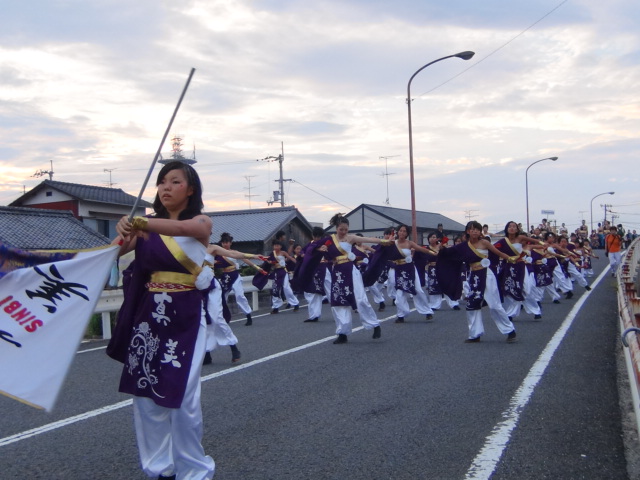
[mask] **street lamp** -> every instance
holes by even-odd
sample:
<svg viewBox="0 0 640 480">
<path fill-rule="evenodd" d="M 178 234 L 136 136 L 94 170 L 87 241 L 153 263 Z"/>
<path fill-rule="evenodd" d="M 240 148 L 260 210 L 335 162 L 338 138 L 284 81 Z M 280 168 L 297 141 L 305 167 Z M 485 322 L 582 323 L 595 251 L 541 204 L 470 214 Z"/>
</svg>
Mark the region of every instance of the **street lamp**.
<svg viewBox="0 0 640 480">
<path fill-rule="evenodd" d="M 456 54 L 443 57 L 433 61 L 425 65 L 416 71 L 411 77 L 408 83 L 407 88 L 408 123 L 409 137 L 409 143 L 410 179 L 412 226 L 412 239 L 416 242 L 418 241 L 417 234 L 417 221 L 416 216 L 415 193 L 414 177 L 413 156 L 412 128 L 411 107 L 411 96 L 410 92 L 411 82 L 417 74 L 427 67 L 433 64 L 446 59 L 456 57 L 465 60 L 469 60 L 474 56 L 475 52 L 469 51 L 465 51 Z"/>
<path fill-rule="evenodd" d="M 529 214 L 528 191 L 528 172 L 529 168 L 535 164 L 547 160 L 556 161 L 559 157 L 550 157 L 541 159 L 534 162 L 528 166 L 525 172 L 525 179 L 526 201 L 526 230 L 528 234 L 529 232 L 530 225 L 529 220 Z"/>
<path fill-rule="evenodd" d="M 591 199 L 590 218 L 590 222 L 591 230 L 589 234 L 593 233 L 593 200 L 598 197 L 604 195 L 608 194 L 611 195 L 615 194 L 615 192 L 605 192 L 595 196 Z"/>
</svg>

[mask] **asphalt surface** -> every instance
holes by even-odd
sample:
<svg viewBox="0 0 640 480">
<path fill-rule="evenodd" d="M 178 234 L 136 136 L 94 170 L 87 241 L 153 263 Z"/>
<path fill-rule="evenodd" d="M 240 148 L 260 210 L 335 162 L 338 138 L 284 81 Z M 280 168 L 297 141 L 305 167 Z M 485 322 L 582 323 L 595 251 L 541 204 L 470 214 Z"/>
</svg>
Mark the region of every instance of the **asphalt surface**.
<svg viewBox="0 0 640 480">
<path fill-rule="evenodd" d="M 335 327 L 328 304 L 318 323 L 304 323 L 306 308 L 269 315 L 266 311 L 254 313 L 254 326 L 246 327 L 240 315 L 232 324 L 242 352 L 242 363 L 231 365 L 231 352 L 225 348 L 213 352 L 214 364 L 203 367 L 202 403 L 205 422 L 204 450 L 216 460 L 216 480 L 338 479 L 343 480 L 402 479 L 630 479 L 623 441 L 623 416 L 619 404 L 616 357 L 620 351 L 615 281 L 606 274 L 590 293 L 576 285 L 574 298 L 555 305 L 546 297 L 543 303 L 543 319 L 537 322 L 523 312 L 515 321 L 519 342 L 508 345 L 484 310 L 485 335 L 479 344 L 464 344 L 467 331 L 465 311 L 451 311 L 445 304 L 430 323 L 414 311 L 404 324 L 394 324 L 394 307 L 388 302 L 386 311 L 377 313 L 382 322 L 382 339 L 373 341 L 370 331 L 356 330 L 345 345 L 332 345 Z M 0 396 L 0 479 L 141 479 L 129 397 L 117 392 L 121 365 L 105 356 L 103 340 L 82 344 L 54 411 L 50 415 Z M 594 261 L 597 276 L 607 264 L 605 258 Z M 354 327 L 361 326 L 355 313 Z"/>
</svg>

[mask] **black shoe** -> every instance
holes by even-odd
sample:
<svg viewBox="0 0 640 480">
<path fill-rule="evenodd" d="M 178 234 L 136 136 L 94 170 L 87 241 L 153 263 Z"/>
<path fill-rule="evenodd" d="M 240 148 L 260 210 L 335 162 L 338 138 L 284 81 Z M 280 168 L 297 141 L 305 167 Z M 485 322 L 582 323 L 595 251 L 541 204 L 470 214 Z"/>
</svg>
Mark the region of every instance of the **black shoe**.
<svg viewBox="0 0 640 480">
<path fill-rule="evenodd" d="M 329 302 L 330 301 L 326 298 L 325 297 L 322 301 L 322 304 L 328 304 Z"/>
<path fill-rule="evenodd" d="M 246 317 L 247 320 L 246 321 L 245 326 L 251 326 L 252 324 L 252 318 L 251 314 L 247 314 Z"/>
<path fill-rule="evenodd" d="M 379 339 L 381 336 L 381 327 L 379 326 L 375 326 L 374 329 L 372 338 L 375 339 Z"/>
<path fill-rule="evenodd" d="M 312 322 L 316 322 L 318 321 L 318 317 L 314 317 L 316 318 L 311 318 L 304 320 L 304 323 Z"/>
<path fill-rule="evenodd" d="M 160 475 L 156 478 L 158 478 L 158 480 L 174 480 L 176 479 L 176 475 L 166 476 Z"/>
<path fill-rule="evenodd" d="M 540 320 L 542 317 L 543 316 L 539 314 L 535 314 L 537 315 L 534 315 L 534 320 Z"/>
<path fill-rule="evenodd" d="M 517 342 L 515 329 L 507 335 L 507 343 L 513 343 Z"/>
<path fill-rule="evenodd" d="M 556 304 L 558 304 L 561 302 L 557 299 L 552 301 L 554 302 L 552 303 Z"/>
<path fill-rule="evenodd" d="M 295 312 L 299 311 L 299 305 L 295 305 L 297 306 L 294 306 L 293 311 Z"/>
<path fill-rule="evenodd" d="M 277 314 L 279 313 L 279 309 L 277 308 L 273 308 L 271 312 L 271 314 Z"/>
<path fill-rule="evenodd" d="M 513 321 L 513 318 L 514 317 L 510 316 L 508 317 L 510 321 Z"/>
<path fill-rule="evenodd" d="M 476 337 L 474 338 L 470 338 L 465 340 L 464 343 L 479 343 L 480 341 L 480 337 Z"/>
<path fill-rule="evenodd" d="M 433 318 L 433 314 L 426 314 L 426 320 L 432 320 Z"/>
<path fill-rule="evenodd" d="M 404 323 L 404 317 L 400 317 L 399 315 L 395 321 L 395 323 Z"/>
<path fill-rule="evenodd" d="M 384 301 L 383 301 L 379 303 L 379 307 L 378 311 L 384 311 L 386 307 L 386 305 Z"/>
<path fill-rule="evenodd" d="M 333 344 L 343 344 L 348 342 L 348 340 L 347 335 L 343 334 L 339 334 L 337 338 L 334 340 Z"/>
<path fill-rule="evenodd" d="M 288 309 L 292 306 L 288 303 L 287 303 L 284 308 L 284 309 Z"/>
<path fill-rule="evenodd" d="M 457 305 L 456 304 L 453 308 L 453 310 L 460 310 L 460 307 Z"/>
<path fill-rule="evenodd" d="M 539 301 L 537 301 L 537 305 L 541 308 L 542 308 L 541 302 Z"/>
<path fill-rule="evenodd" d="M 572 291 L 568 291 L 566 294 L 565 298 L 567 299 L 571 299 L 573 297 L 573 293 Z"/>
<path fill-rule="evenodd" d="M 585 289 L 588 291 L 591 291 L 591 287 L 588 285 L 586 287 L 585 285 Z"/>
<path fill-rule="evenodd" d="M 205 352 L 205 354 L 203 360 L 203 365 L 207 365 L 212 364 L 212 358 L 210 352 Z"/>
<path fill-rule="evenodd" d="M 236 345 L 232 345 L 230 346 L 232 353 L 232 363 L 236 363 L 239 361 L 240 361 L 241 356 L 241 352 L 238 349 Z"/>
<path fill-rule="evenodd" d="M 392 305 L 395 306 L 396 304 L 396 302 L 394 298 L 392 301 Z"/>
</svg>

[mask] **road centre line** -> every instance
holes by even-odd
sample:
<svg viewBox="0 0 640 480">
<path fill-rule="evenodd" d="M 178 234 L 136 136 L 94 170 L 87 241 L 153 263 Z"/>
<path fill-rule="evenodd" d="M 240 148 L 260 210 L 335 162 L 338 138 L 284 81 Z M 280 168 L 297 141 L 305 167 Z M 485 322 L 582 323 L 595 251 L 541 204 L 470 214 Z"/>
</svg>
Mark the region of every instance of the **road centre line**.
<svg viewBox="0 0 640 480">
<path fill-rule="evenodd" d="M 537 385 L 541 379 L 552 358 L 572 324 L 576 316 L 593 290 L 584 293 L 576 303 L 536 361 L 510 401 L 509 406 L 500 416 L 504 419 L 493 427 L 491 434 L 487 438 L 483 447 L 473 461 L 466 475 L 464 480 L 488 480 L 495 472 L 496 467 L 511 437 L 512 432 L 517 426 L 521 413 L 529 402 Z M 592 289 L 606 276 L 610 268 L 608 264 L 601 273 L 591 285 Z"/>
<path fill-rule="evenodd" d="M 128 399 L 117 403 L 86 412 L 22 432 L 0 439 L 0 448 L 44 433 L 65 427 L 72 424 L 127 407 L 132 405 L 132 399 Z M 252 367 L 271 360 L 307 349 L 335 339 L 335 334 L 318 340 L 254 360 L 245 364 L 241 364 L 218 372 L 201 377 L 201 382 L 205 382 L 229 374 Z M 396 317 L 393 315 L 380 320 L 380 324 Z M 353 329 L 354 333 L 365 328 L 361 326 Z M 99 350 L 99 348 L 91 350 Z"/>
</svg>

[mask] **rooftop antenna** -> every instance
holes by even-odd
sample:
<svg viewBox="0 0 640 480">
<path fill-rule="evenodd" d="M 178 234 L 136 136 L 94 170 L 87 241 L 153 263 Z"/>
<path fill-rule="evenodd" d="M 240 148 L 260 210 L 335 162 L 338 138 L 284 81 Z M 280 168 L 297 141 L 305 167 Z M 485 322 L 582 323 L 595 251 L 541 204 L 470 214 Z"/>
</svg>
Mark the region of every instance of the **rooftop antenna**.
<svg viewBox="0 0 640 480">
<path fill-rule="evenodd" d="M 256 177 L 256 175 L 245 175 L 244 177 L 247 181 L 249 186 L 244 188 L 248 190 L 248 194 L 244 196 L 249 198 L 249 209 L 251 209 L 251 197 L 258 196 L 257 194 L 251 194 L 251 178 Z"/>
<path fill-rule="evenodd" d="M 112 181 L 112 176 L 111 172 L 117 168 L 108 169 L 104 167 L 103 172 L 109 172 L 109 180 L 108 184 L 109 188 L 113 188 L 114 183 Z"/>
<path fill-rule="evenodd" d="M 389 173 L 388 170 L 388 161 L 387 163 L 388 158 L 400 157 L 399 156 L 401 155 L 395 155 L 391 156 L 379 156 L 379 159 L 384 159 L 385 161 L 385 173 L 382 173 L 378 175 L 386 177 L 386 198 L 385 203 L 386 205 L 390 205 L 389 194 L 389 182 L 388 177 L 391 175 L 395 174 L 395 172 Z"/>
<path fill-rule="evenodd" d="M 40 170 L 36 171 L 32 177 L 40 177 L 47 174 L 49 175 L 49 180 L 52 181 L 54 170 L 53 172 L 53 167 L 52 160 L 50 160 L 50 163 L 51 167 L 49 171 L 44 170 Z"/>
</svg>

